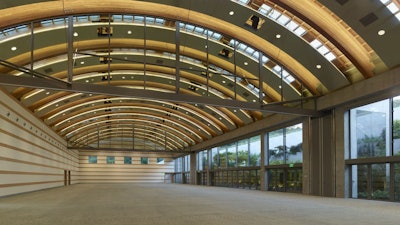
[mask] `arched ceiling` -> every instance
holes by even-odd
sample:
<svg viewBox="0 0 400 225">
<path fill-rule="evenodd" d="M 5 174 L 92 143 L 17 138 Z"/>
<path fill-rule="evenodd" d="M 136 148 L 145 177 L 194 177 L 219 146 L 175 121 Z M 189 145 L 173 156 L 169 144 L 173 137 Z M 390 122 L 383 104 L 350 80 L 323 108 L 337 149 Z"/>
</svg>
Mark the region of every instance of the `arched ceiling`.
<svg viewBox="0 0 400 225">
<path fill-rule="evenodd" d="M 0 81 L 6 90 L 67 141 L 70 148 L 109 149 L 171 151 L 184 151 L 197 144 L 255 122 L 276 113 L 310 116 L 318 115 L 314 103 L 315 99 L 397 67 L 400 61 L 398 40 L 400 36 L 399 21 L 399 1 L 316 0 L 253 0 L 227 1 L 223 0 L 147 1 L 116 0 L 110 1 L 77 0 L 53 1 L 29 0 L 19 1 L 5 0 L 0 3 Z"/>
</svg>

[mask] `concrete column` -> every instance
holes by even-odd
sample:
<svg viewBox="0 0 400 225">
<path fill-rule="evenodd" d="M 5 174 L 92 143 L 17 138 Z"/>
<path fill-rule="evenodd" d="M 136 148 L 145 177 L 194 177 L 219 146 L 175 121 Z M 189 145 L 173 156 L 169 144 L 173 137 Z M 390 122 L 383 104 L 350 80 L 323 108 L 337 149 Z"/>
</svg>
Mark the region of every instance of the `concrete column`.
<svg viewBox="0 0 400 225">
<path fill-rule="evenodd" d="M 199 184 L 198 183 L 197 166 L 197 162 L 196 153 L 191 153 L 190 156 L 190 184 L 195 185 Z"/>
<path fill-rule="evenodd" d="M 308 195 L 310 194 L 310 151 L 311 127 L 311 120 L 312 119 L 308 118 L 303 121 L 303 143 L 302 141 L 303 149 L 303 160 L 302 167 L 303 173 L 302 182 L 303 184 L 302 189 L 302 193 Z"/>
<path fill-rule="evenodd" d="M 346 143 L 348 139 L 348 133 L 345 126 L 347 119 L 347 114 L 343 108 L 337 108 L 334 112 L 335 122 L 334 127 L 335 125 L 335 149 L 336 156 L 335 164 L 336 162 L 335 169 L 335 176 L 336 174 L 335 181 L 335 186 L 336 196 L 341 198 L 348 197 L 349 191 L 347 190 L 348 184 L 345 184 L 350 180 L 346 179 L 345 150 L 349 145 Z"/>
<path fill-rule="evenodd" d="M 266 160 L 268 159 L 267 153 L 268 154 L 266 143 L 268 142 L 265 139 L 265 132 L 264 132 L 262 133 L 261 134 L 261 153 L 260 172 L 260 185 L 261 191 L 267 191 L 268 189 L 268 181 L 266 172 L 265 168 L 266 164 Z"/>
</svg>

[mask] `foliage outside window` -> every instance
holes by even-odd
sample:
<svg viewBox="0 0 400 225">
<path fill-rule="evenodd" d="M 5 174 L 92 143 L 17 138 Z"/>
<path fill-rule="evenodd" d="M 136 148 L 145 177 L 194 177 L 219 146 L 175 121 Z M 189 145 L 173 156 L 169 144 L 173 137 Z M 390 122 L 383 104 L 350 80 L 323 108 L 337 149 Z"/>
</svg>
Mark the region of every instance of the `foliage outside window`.
<svg viewBox="0 0 400 225">
<path fill-rule="evenodd" d="M 293 126 L 287 127 L 283 129 L 273 131 L 268 133 L 268 159 L 269 165 L 291 164 L 294 163 L 302 163 L 302 137 L 303 133 L 302 128 L 302 124 L 298 124 Z"/>
<path fill-rule="evenodd" d="M 398 156 L 400 156 L 400 96 L 393 98 L 393 155 Z"/>
<path fill-rule="evenodd" d="M 218 153 L 218 149 L 216 148 L 212 148 L 211 153 L 212 165 L 212 169 L 215 169 L 219 168 L 220 163 Z"/>
<path fill-rule="evenodd" d="M 149 160 L 148 157 L 141 157 L 141 164 L 149 164 Z"/>
<path fill-rule="evenodd" d="M 132 157 L 124 156 L 124 164 L 132 164 Z"/>
<path fill-rule="evenodd" d="M 284 143 L 284 140 L 283 129 L 279 129 L 281 130 L 276 130 L 268 133 L 268 147 L 269 145 L 268 151 L 269 165 L 271 165 L 284 164 L 285 160 L 284 159 L 284 152 L 286 151 Z"/>
<path fill-rule="evenodd" d="M 349 115 L 349 150 L 348 158 L 357 160 L 351 167 L 351 176 L 349 176 L 351 188 L 351 196 L 354 198 L 359 198 L 377 200 L 389 200 L 400 201 L 400 162 L 384 163 L 378 158 L 391 157 L 400 155 L 400 95 L 391 99 L 387 99 L 377 102 L 359 107 L 350 110 Z M 368 158 L 367 162 L 364 158 Z"/>
<path fill-rule="evenodd" d="M 244 167 L 248 166 L 249 156 L 249 140 L 247 139 L 245 139 L 238 142 L 237 151 L 238 151 L 237 162 L 238 166 L 243 167 Z"/>
<path fill-rule="evenodd" d="M 250 138 L 250 150 L 249 148 L 250 159 L 249 166 L 260 166 L 261 154 L 261 143 L 260 136 L 257 136 Z"/>
<path fill-rule="evenodd" d="M 382 100 L 384 101 L 377 102 L 350 110 L 350 125 L 351 159 L 376 157 L 389 156 L 390 154 L 389 148 L 390 146 L 388 135 L 389 135 L 389 100 Z"/>
<path fill-rule="evenodd" d="M 221 146 L 223 147 L 218 147 L 219 163 L 219 168 L 226 168 L 227 166 L 227 161 L 226 146 Z"/>
<path fill-rule="evenodd" d="M 113 156 L 107 156 L 106 159 L 106 163 L 109 164 L 115 164 L 115 157 Z"/>
<path fill-rule="evenodd" d="M 88 159 L 88 163 L 93 164 L 97 164 L 97 156 L 89 156 Z"/>
</svg>

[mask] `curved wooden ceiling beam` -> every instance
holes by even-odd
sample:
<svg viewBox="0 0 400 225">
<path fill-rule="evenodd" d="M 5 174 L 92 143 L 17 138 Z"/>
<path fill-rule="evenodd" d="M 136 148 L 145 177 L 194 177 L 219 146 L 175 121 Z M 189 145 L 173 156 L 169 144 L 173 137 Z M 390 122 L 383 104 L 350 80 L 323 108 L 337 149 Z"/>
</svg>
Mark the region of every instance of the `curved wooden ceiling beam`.
<svg viewBox="0 0 400 225">
<path fill-rule="evenodd" d="M 86 98 L 67 103 L 48 112 L 40 118 L 46 120 L 53 115 L 60 114 L 60 112 L 69 111 L 73 110 L 74 111 L 81 112 L 85 110 L 85 107 L 78 109 L 75 107 L 82 104 L 87 105 L 91 104 L 97 101 L 104 101 L 105 98 L 109 99 L 115 99 L 114 97 L 108 98 L 108 96 L 98 95 L 87 97 Z M 189 111 L 186 109 L 189 109 L 202 116 L 210 120 L 212 123 L 209 127 L 215 127 L 216 131 L 213 128 L 214 132 L 219 131 L 228 132 L 229 129 L 224 123 L 214 116 L 199 108 L 188 104 L 184 104 L 182 103 L 178 106 L 185 111 Z M 67 118 L 71 112 L 69 112 L 63 115 L 56 116 L 63 120 Z M 176 106 L 176 104 L 165 102 L 161 102 L 167 105 Z M 146 102 L 155 104 L 155 101 L 153 100 L 147 100 Z M 176 113 L 175 110 L 170 109 L 171 113 Z M 137 99 L 139 102 L 144 100 Z"/>
<path fill-rule="evenodd" d="M 133 129 L 132 123 L 129 123 L 125 121 L 121 121 L 121 122 L 117 124 L 119 126 L 111 126 L 108 124 L 99 124 L 99 126 L 94 127 L 91 129 L 86 130 L 85 135 L 83 136 L 75 136 L 70 138 L 69 140 L 73 142 L 77 141 L 82 142 L 81 139 L 86 139 L 86 134 L 89 138 L 89 136 L 96 136 L 100 133 L 103 133 L 111 131 L 118 130 L 125 131 L 129 131 L 124 134 L 131 132 L 132 136 L 136 136 L 137 130 L 143 131 L 141 132 L 145 135 L 148 135 L 144 133 L 146 132 L 150 133 L 153 132 L 155 136 L 156 135 L 160 136 L 165 137 L 165 131 L 163 130 L 158 133 L 154 132 L 157 131 L 157 127 L 153 125 L 154 126 L 148 126 L 148 124 L 140 123 L 135 124 L 135 126 Z M 182 148 L 183 148 L 183 144 L 181 144 L 186 142 L 176 133 L 171 133 L 166 137 L 170 140 L 169 143 L 175 143 L 174 146 L 178 145 Z"/>
<path fill-rule="evenodd" d="M 208 61 L 212 64 L 217 66 L 231 73 L 234 73 L 233 69 L 234 67 L 231 63 L 217 56 L 209 55 L 208 59 L 203 52 L 187 47 L 182 47 L 182 52 L 180 54 L 203 61 Z M 66 54 L 65 44 L 56 45 L 36 50 L 35 49 L 34 56 L 35 61 L 38 61 L 56 56 Z M 103 40 L 95 40 L 75 42 L 74 45 L 74 49 L 78 48 L 82 51 L 88 50 L 103 49 L 108 46 L 108 40 L 101 39 Z M 111 39 L 110 46 L 112 48 L 143 48 L 143 40 L 137 39 Z M 146 49 L 175 53 L 175 45 L 168 43 L 148 40 L 146 43 Z M 16 65 L 23 66 L 29 64 L 31 60 L 31 55 L 29 51 L 12 58 L 8 59 L 8 61 Z M 249 78 L 249 82 L 258 87 L 259 84 L 256 76 L 237 66 L 236 69 L 236 74 L 243 78 Z M 279 93 L 267 84 L 264 82 L 263 87 L 263 91 L 275 101 L 280 101 L 281 97 Z M 53 75 L 53 76 L 64 80 L 67 76 L 67 71 L 65 71 Z M 120 69 L 129 69 L 130 65 L 121 64 L 119 68 L 115 65 L 111 63 L 113 70 Z M 161 72 L 168 72 L 168 74 L 175 74 L 175 68 L 168 68 L 164 67 L 163 71 L 157 70 Z M 314 94 L 318 93 L 317 86 L 305 86 Z M 0 73 L 9 73 L 11 69 L 0 65 Z M 86 69 L 80 68 L 78 69 L 74 69 L 74 74 L 83 74 Z M 206 79 L 199 76 L 191 76 L 195 79 L 202 79 L 201 82 L 206 83 Z M 146 65 L 146 69 L 157 68 L 161 68 L 160 66 Z M 17 98 L 22 95 L 17 93 L 24 89 L 20 88 L 16 90 Z M 143 65 L 134 67 L 139 70 L 143 70 Z M 94 72 L 89 69 L 93 67 L 84 67 L 87 68 L 86 72 Z M 184 75 L 190 73 L 183 71 L 179 71 Z M 218 85 L 220 89 L 225 87 Z M 225 93 L 231 90 L 225 89 Z"/>
<path fill-rule="evenodd" d="M 105 13 L 126 13 L 148 15 L 196 24 L 227 35 L 231 37 L 247 43 L 252 43 L 253 47 L 261 51 L 281 64 L 290 71 L 300 80 L 315 94 L 319 94 L 317 87 L 323 84 L 306 68 L 288 54 L 264 39 L 242 28 L 225 21 L 197 12 L 167 5 L 138 1 L 133 2 L 126 0 L 116 0 L 99 4 L 98 1 L 90 0 L 83 1 L 75 0 L 69 0 L 60 5 L 60 2 L 47 2 L 38 4 L 26 5 L 18 7 L 5 9 L 0 11 L 0 28 L 9 25 L 20 24 L 35 20 L 78 14 Z"/>
<path fill-rule="evenodd" d="M 162 116 L 161 112 L 165 113 L 171 113 L 171 110 L 167 111 L 165 107 L 160 106 L 152 104 L 144 103 L 129 103 L 123 102 L 125 103 L 113 103 L 107 106 L 101 105 L 92 106 L 88 107 L 84 107 L 83 109 L 73 112 L 64 117 L 58 118 L 47 125 L 56 128 L 54 129 L 59 129 L 59 127 L 62 127 L 62 123 L 65 123 L 68 119 L 73 118 L 77 116 L 81 117 L 90 116 L 89 113 L 96 112 L 103 110 L 110 106 L 115 107 L 128 107 L 132 109 L 125 109 L 121 112 L 128 112 L 143 111 L 143 109 L 146 109 L 157 112 Z M 218 134 L 206 124 L 195 118 L 191 117 L 186 114 L 179 111 L 175 111 L 173 115 L 177 115 L 169 117 L 169 119 L 177 118 L 184 118 L 183 121 L 192 121 L 199 126 L 213 137 Z M 88 106 L 92 103 L 88 102 Z M 178 119 L 174 119 L 175 122 Z M 41 118 L 44 120 L 46 118 Z"/>
<path fill-rule="evenodd" d="M 186 143 L 186 146 L 190 146 L 194 143 L 198 143 L 192 136 L 179 128 L 175 128 L 162 125 L 163 124 L 158 124 L 151 119 L 147 119 L 131 118 L 128 123 L 126 119 L 107 119 L 99 120 L 90 124 L 90 126 L 80 126 L 75 128 L 76 131 L 61 132 L 64 133 L 69 133 L 74 132 L 76 133 L 69 138 L 67 138 L 67 141 L 72 140 L 85 135 L 86 133 L 90 133 L 99 128 L 105 128 L 109 127 L 113 125 L 118 125 L 124 124 L 140 126 L 147 127 L 153 130 L 163 130 L 163 131 L 173 135 L 183 143 Z"/>
<path fill-rule="evenodd" d="M 374 70 L 375 66 L 372 62 L 371 56 L 368 52 L 351 32 L 347 29 L 336 19 L 329 14 L 326 9 L 321 8 L 319 4 L 314 1 L 283 0 L 269 0 L 294 14 L 305 21 L 322 34 L 350 59 L 354 65 L 358 68 L 365 78 L 368 78 L 374 76 Z"/>
<path fill-rule="evenodd" d="M 165 115 L 161 115 L 157 113 L 151 112 L 136 111 L 132 111 L 120 110 L 121 111 L 105 112 L 96 114 L 95 118 L 108 117 L 116 118 L 120 119 L 124 119 L 133 117 L 138 118 L 144 118 L 142 119 L 148 118 L 157 119 L 161 121 L 165 121 L 167 123 L 174 124 L 170 127 L 174 127 L 176 126 L 181 129 L 190 131 L 202 140 L 206 140 L 208 138 L 200 131 L 196 127 L 191 124 L 185 123 L 181 120 L 173 119 Z M 93 114 L 85 117 L 78 118 L 74 120 L 71 120 L 71 122 L 58 127 L 56 131 L 58 132 L 72 125 L 78 124 L 82 124 L 89 120 L 93 117 Z M 109 106 L 113 106 L 110 103 Z M 104 109 L 108 109 L 105 106 Z"/>
</svg>

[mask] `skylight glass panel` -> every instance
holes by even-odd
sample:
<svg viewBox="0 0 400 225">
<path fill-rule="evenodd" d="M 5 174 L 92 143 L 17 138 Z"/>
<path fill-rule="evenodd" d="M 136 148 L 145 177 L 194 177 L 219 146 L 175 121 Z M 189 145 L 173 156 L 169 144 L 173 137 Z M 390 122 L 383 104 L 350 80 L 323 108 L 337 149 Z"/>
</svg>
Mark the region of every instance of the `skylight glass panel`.
<svg viewBox="0 0 400 225">
<path fill-rule="evenodd" d="M 298 36 L 302 36 L 306 31 L 303 27 L 299 26 L 298 28 L 294 30 L 294 33 Z"/>
<path fill-rule="evenodd" d="M 26 25 L 22 25 L 15 28 L 19 31 L 17 32 L 25 32 L 29 30 L 28 26 Z"/>
<path fill-rule="evenodd" d="M 146 17 L 146 23 L 154 24 L 155 22 L 155 18 L 151 17 Z"/>
<path fill-rule="evenodd" d="M 121 15 L 113 15 L 113 20 L 117 22 L 119 22 L 123 21 L 123 16 Z"/>
<path fill-rule="evenodd" d="M 195 27 L 192 25 L 187 24 L 186 26 L 186 30 L 189 31 L 193 31 Z"/>
<path fill-rule="evenodd" d="M 259 55 L 260 55 L 258 51 L 255 51 L 252 56 L 253 57 L 257 60 L 259 59 Z"/>
<path fill-rule="evenodd" d="M 314 48 L 316 49 L 322 45 L 322 44 L 318 39 L 314 39 L 314 40 L 310 42 L 310 45 Z"/>
<path fill-rule="evenodd" d="M 337 58 L 336 57 L 332 52 L 327 53 L 329 54 L 324 55 L 325 57 L 328 61 L 331 61 Z"/>
<path fill-rule="evenodd" d="M 259 7 L 259 12 L 262 14 L 266 15 L 270 12 L 272 8 L 269 6 L 265 4 L 262 4 L 260 8 Z"/>
<path fill-rule="evenodd" d="M 144 21 L 144 17 L 142 16 L 135 16 L 134 19 L 135 22 L 143 23 Z"/>
<path fill-rule="evenodd" d="M 156 25 L 157 24 L 163 25 L 165 22 L 165 20 L 160 18 L 156 18 L 155 21 Z"/>
<path fill-rule="evenodd" d="M 229 43 L 230 46 L 235 46 L 236 41 L 234 40 L 236 39 L 231 39 L 231 41 Z"/>
<path fill-rule="evenodd" d="M 269 58 L 263 55 L 262 58 L 262 62 L 265 63 L 269 61 Z"/>
<path fill-rule="evenodd" d="M 243 51 L 248 47 L 244 44 L 240 43 L 237 47 L 239 50 Z"/>
<path fill-rule="evenodd" d="M 123 17 L 124 21 L 127 21 L 132 22 L 134 17 L 129 15 L 124 15 L 124 19 Z"/>
<path fill-rule="evenodd" d="M 45 20 L 40 22 L 43 27 L 50 26 L 52 26 L 52 22 L 53 24 L 52 20 Z"/>
<path fill-rule="evenodd" d="M 276 10 L 272 10 L 274 11 L 270 11 L 272 12 L 268 14 L 269 17 L 275 20 L 282 14 L 278 11 Z"/>
<path fill-rule="evenodd" d="M 290 18 L 285 15 L 282 14 L 277 20 L 280 24 L 285 25 L 287 24 L 290 19 Z"/>
<path fill-rule="evenodd" d="M 393 2 L 388 5 L 387 6 L 388 9 L 394 14 L 399 11 L 399 9 L 395 3 Z"/>
<path fill-rule="evenodd" d="M 204 29 L 200 27 L 196 27 L 194 30 L 194 32 L 201 34 L 203 34 L 204 30 Z"/>
<path fill-rule="evenodd" d="M 285 70 L 282 71 L 282 76 L 284 77 L 288 77 L 286 76 L 291 75 Z"/>
<path fill-rule="evenodd" d="M 294 77 L 290 75 L 289 75 L 285 77 L 285 80 L 289 83 L 293 83 L 291 82 L 295 81 Z"/>
<path fill-rule="evenodd" d="M 324 55 L 329 52 L 329 49 L 325 46 L 320 46 L 322 47 L 318 48 L 318 52 L 323 55 Z"/>
<path fill-rule="evenodd" d="M 298 23 L 292 20 L 293 21 L 291 21 L 286 25 L 287 29 L 291 30 L 292 31 L 296 29 L 299 25 Z"/>
<path fill-rule="evenodd" d="M 88 22 L 89 21 L 89 17 L 87 16 L 79 16 L 78 18 L 77 16 L 77 21 L 80 22 Z"/>
<path fill-rule="evenodd" d="M 64 25 L 65 23 L 65 22 L 64 18 L 60 18 L 58 19 L 54 19 L 53 22 L 55 25 Z"/>
<path fill-rule="evenodd" d="M 248 54 L 251 55 L 253 54 L 255 50 L 253 48 L 249 47 L 244 51 Z"/>
<path fill-rule="evenodd" d="M 400 21 L 400 13 L 398 13 L 394 16 Z"/>
<path fill-rule="evenodd" d="M 214 39 L 219 40 L 222 38 L 222 35 L 218 33 L 214 33 L 212 36 Z"/>
<path fill-rule="evenodd" d="M 250 0 L 239 0 L 237 1 L 241 4 L 247 5 Z"/>
<path fill-rule="evenodd" d="M 278 65 L 277 65 L 273 67 L 273 70 L 278 73 L 282 72 L 281 71 L 281 67 Z"/>
<path fill-rule="evenodd" d="M 389 0 L 380 0 L 383 4 L 386 4 L 391 1 Z"/>
</svg>

